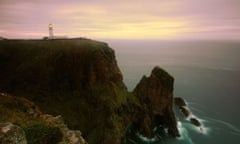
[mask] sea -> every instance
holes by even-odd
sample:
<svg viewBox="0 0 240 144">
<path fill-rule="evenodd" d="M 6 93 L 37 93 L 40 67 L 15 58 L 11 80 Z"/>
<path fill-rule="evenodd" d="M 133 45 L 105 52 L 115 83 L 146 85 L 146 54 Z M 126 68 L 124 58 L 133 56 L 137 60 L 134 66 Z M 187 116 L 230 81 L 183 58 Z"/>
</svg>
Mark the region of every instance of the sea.
<svg viewBox="0 0 240 144">
<path fill-rule="evenodd" d="M 202 124 L 201 129 L 191 124 L 188 119 L 184 119 L 176 112 L 178 120 L 178 127 L 181 134 L 181 137 L 174 139 L 163 139 L 159 144 L 240 144 L 240 41 L 226 40 L 105 40 L 115 51 L 118 64 L 124 77 L 124 81 L 127 86 L 129 91 L 133 90 L 144 74 L 148 77 L 155 66 L 159 66 L 164 69 L 175 78 L 174 87 L 174 96 L 184 98 L 193 117 L 199 119 Z M 146 143 L 152 143 L 146 139 L 145 139 Z"/>
</svg>

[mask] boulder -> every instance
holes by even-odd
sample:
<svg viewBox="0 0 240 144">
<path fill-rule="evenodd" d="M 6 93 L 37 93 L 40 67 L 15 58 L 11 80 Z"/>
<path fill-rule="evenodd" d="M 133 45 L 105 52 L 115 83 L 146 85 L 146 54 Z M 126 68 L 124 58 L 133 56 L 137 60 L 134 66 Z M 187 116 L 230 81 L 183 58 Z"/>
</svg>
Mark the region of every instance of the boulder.
<svg viewBox="0 0 240 144">
<path fill-rule="evenodd" d="M 186 107 L 182 106 L 180 107 L 179 108 L 179 109 L 185 117 L 189 117 L 190 115 L 190 109 L 189 111 Z"/>
<path fill-rule="evenodd" d="M 175 97 L 174 100 L 175 105 L 179 107 L 187 106 L 187 105 L 184 99 L 180 97 Z"/>
<path fill-rule="evenodd" d="M 13 124 L 9 122 L 5 122 L 7 123 L 0 123 L 0 144 L 27 144 L 27 142 L 24 130 L 18 126 Z"/>
<path fill-rule="evenodd" d="M 200 127 L 202 125 L 200 121 L 196 118 L 190 118 L 190 122 L 194 125 L 198 127 Z"/>
<path fill-rule="evenodd" d="M 70 130 L 66 124 L 64 122 L 63 118 L 60 116 L 55 116 L 55 117 L 51 115 L 48 115 L 45 119 L 50 125 L 54 125 L 59 128 L 63 135 L 63 138 L 61 142 L 59 143 L 62 144 L 68 143 L 71 144 L 87 144 L 87 143 L 82 136 L 82 135 L 81 131 L 77 130 Z"/>
<path fill-rule="evenodd" d="M 81 133 L 80 131 L 74 130 L 71 130 L 67 131 L 67 142 L 71 144 L 87 144 L 85 140 L 82 138 Z"/>
</svg>

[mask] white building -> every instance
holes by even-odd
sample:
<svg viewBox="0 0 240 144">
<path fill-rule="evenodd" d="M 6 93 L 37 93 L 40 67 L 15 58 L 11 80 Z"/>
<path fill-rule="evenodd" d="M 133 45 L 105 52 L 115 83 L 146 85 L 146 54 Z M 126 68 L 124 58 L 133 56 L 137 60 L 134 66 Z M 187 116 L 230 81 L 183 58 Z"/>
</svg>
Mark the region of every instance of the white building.
<svg viewBox="0 0 240 144">
<path fill-rule="evenodd" d="M 49 29 L 49 39 L 53 39 L 54 38 L 53 29 L 53 25 L 51 23 L 48 25 Z"/>
</svg>

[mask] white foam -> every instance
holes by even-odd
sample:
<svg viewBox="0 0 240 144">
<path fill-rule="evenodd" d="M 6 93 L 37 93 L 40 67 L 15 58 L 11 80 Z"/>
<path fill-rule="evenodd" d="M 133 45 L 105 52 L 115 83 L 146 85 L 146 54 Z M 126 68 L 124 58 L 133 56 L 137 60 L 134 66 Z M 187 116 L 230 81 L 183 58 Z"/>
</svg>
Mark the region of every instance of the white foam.
<svg viewBox="0 0 240 144">
<path fill-rule="evenodd" d="M 206 127 L 202 125 L 203 126 L 197 127 L 192 125 L 190 128 L 196 132 L 206 135 L 209 135 L 210 129 L 211 128 Z"/>
<path fill-rule="evenodd" d="M 183 132 L 182 122 L 178 121 L 177 122 L 177 127 L 179 132 L 181 136 L 178 138 L 182 138 Z"/>
<path fill-rule="evenodd" d="M 183 125 L 181 122 L 178 122 L 178 127 L 181 134 L 181 137 L 177 139 L 179 140 L 183 140 L 185 143 L 186 144 L 194 144 L 193 140 L 191 139 L 188 133 L 188 131 Z"/>
<path fill-rule="evenodd" d="M 144 136 L 139 133 L 137 133 L 137 135 L 142 141 L 150 143 L 154 142 L 158 140 L 156 136 L 152 138 L 148 138 Z"/>
</svg>

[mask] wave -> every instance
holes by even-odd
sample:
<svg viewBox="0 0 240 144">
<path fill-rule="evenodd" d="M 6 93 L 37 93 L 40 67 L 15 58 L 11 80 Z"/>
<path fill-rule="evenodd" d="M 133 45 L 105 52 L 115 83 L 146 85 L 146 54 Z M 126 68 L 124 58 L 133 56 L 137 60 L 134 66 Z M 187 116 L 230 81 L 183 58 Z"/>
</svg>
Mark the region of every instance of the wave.
<svg viewBox="0 0 240 144">
<path fill-rule="evenodd" d="M 211 143 L 220 142 L 220 143 L 224 142 L 224 137 L 229 140 L 232 141 L 237 140 L 240 135 L 240 129 L 234 125 L 226 121 L 218 119 L 216 119 L 210 116 L 210 112 L 209 114 L 208 111 L 201 108 L 194 107 L 195 104 L 195 106 L 199 104 L 196 104 L 191 102 L 187 103 L 191 105 L 190 109 L 194 109 L 195 112 L 190 114 L 190 117 L 198 119 L 202 124 L 202 126 L 198 127 L 191 124 L 188 118 L 183 118 L 179 120 L 177 124 L 181 137 L 174 139 L 163 139 L 159 141 L 158 141 L 157 137 L 151 138 L 153 139 L 148 139 L 143 136 L 142 137 L 139 133 L 138 136 L 139 138 L 146 143 L 151 144 L 149 143 L 160 144 L 199 144 L 200 142 Z"/>
<path fill-rule="evenodd" d="M 208 123 L 208 129 L 206 126 L 205 130 L 210 129 L 208 130 L 213 129 L 223 129 L 224 131 L 228 130 L 229 133 L 240 136 L 240 128 L 238 128 L 238 127 L 234 125 L 229 122 L 219 119 L 216 119 L 212 117 L 210 117 L 208 112 L 202 109 L 204 107 L 198 108 L 193 106 L 196 105 L 200 105 L 196 103 L 189 102 L 190 108 L 199 114 L 196 115 L 201 115 L 202 119 L 198 117 L 195 115 L 191 114 L 192 116 L 197 118 L 198 119 L 203 123 Z M 195 128 L 196 130 L 196 127 Z"/>
<path fill-rule="evenodd" d="M 206 117 L 207 120 L 211 121 L 212 124 L 217 124 L 215 123 L 221 124 L 221 125 L 217 125 L 218 127 L 222 125 L 222 126 L 225 126 L 224 130 L 225 129 L 226 130 L 226 126 L 230 131 L 230 132 L 235 134 L 240 135 L 240 129 L 232 124 L 226 121 L 221 120 L 212 118 L 210 117 Z"/>
<path fill-rule="evenodd" d="M 189 102 L 189 107 L 193 110 L 199 114 L 196 115 L 199 115 L 200 114 L 203 119 L 199 118 L 195 115 L 193 116 L 198 118 L 196 119 L 199 119 L 203 124 L 204 122 L 209 123 L 210 128 L 211 127 L 215 126 L 215 128 L 220 128 L 220 127 L 226 130 L 229 129 L 231 133 L 236 135 L 240 135 L 240 128 L 238 128 L 238 127 L 234 125 L 229 122 L 223 120 L 212 118 L 214 117 L 210 117 L 208 112 L 204 110 L 203 111 L 204 107 L 202 107 L 202 106 L 198 104 L 193 102 Z M 200 107 L 202 108 L 198 108 L 193 105 L 201 106 Z M 226 127 L 223 127 L 224 126 Z"/>
</svg>

